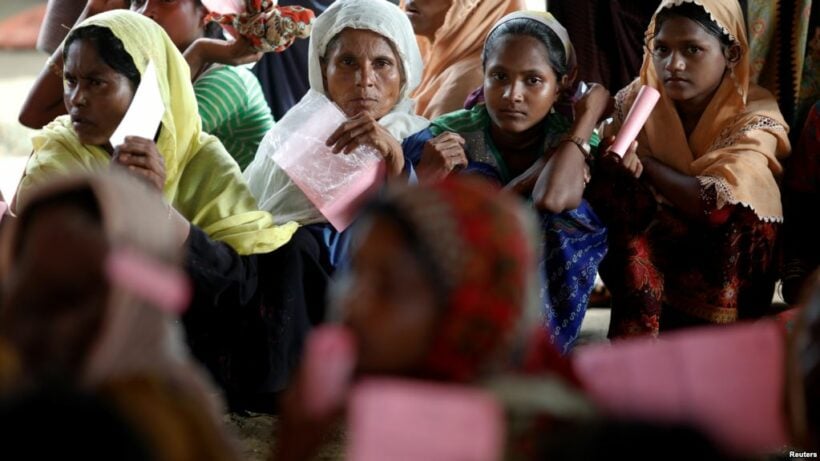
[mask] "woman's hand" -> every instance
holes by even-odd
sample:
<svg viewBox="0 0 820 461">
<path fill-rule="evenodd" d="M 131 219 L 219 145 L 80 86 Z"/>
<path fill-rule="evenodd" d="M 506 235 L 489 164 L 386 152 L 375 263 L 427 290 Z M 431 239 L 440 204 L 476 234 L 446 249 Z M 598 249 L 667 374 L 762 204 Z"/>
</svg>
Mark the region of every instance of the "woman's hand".
<svg viewBox="0 0 820 461">
<path fill-rule="evenodd" d="M 589 90 L 573 105 L 576 120 L 583 119 L 588 119 L 589 122 L 594 124 L 598 122 L 608 111 L 611 99 L 609 91 L 603 86 L 596 83 L 591 83 Z"/>
<path fill-rule="evenodd" d="M 638 142 L 633 140 L 624 156 L 620 157 L 617 153 L 612 152 L 610 148 L 614 142 L 616 136 L 609 136 L 601 141 L 599 147 L 600 151 L 604 153 L 601 160 L 611 165 L 617 165 L 617 168 L 622 168 L 628 171 L 634 178 L 640 178 L 644 170 L 642 161 L 637 154 Z"/>
<path fill-rule="evenodd" d="M 636 178 L 640 178 L 644 169 L 643 164 L 636 152 L 638 145 L 638 141 L 633 141 L 621 161 L 622 166 Z"/>
<path fill-rule="evenodd" d="M 440 181 L 449 175 L 453 171 L 466 167 L 468 162 L 464 149 L 465 140 L 460 135 L 450 132 L 445 132 L 426 142 L 423 149 L 420 160 L 416 168 L 416 172 L 421 182 L 426 183 L 432 183 Z"/>
<path fill-rule="evenodd" d="M 194 41 L 184 52 L 184 56 L 190 67 L 192 78 L 196 78 L 202 71 L 205 66 L 210 63 L 216 63 L 235 66 L 247 64 L 256 62 L 260 60 L 264 53 L 257 51 L 245 37 L 240 37 L 236 39 L 228 41 L 208 38 L 201 38 Z"/>
<path fill-rule="evenodd" d="M 115 148 L 113 158 L 113 163 L 128 169 L 131 172 L 145 179 L 161 193 L 163 192 L 166 177 L 165 176 L 164 160 L 158 151 L 156 145 L 152 140 L 139 137 L 129 136 L 125 138 L 125 142 Z"/>
<path fill-rule="evenodd" d="M 361 113 L 343 122 L 328 139 L 325 145 L 333 147 L 333 152 L 348 154 L 360 146 L 367 145 L 376 149 L 384 159 L 388 168 L 388 173 L 392 176 L 397 176 L 402 172 L 404 165 L 404 157 L 401 145 L 395 138 L 370 115 L 366 113 Z"/>
<path fill-rule="evenodd" d="M 581 203 L 586 185 L 589 181 L 589 171 L 584 155 L 578 146 L 569 141 L 561 143 L 547 161 L 536 181 L 532 191 L 533 202 L 538 210 L 554 213 L 558 213 L 577 208 Z"/>
</svg>

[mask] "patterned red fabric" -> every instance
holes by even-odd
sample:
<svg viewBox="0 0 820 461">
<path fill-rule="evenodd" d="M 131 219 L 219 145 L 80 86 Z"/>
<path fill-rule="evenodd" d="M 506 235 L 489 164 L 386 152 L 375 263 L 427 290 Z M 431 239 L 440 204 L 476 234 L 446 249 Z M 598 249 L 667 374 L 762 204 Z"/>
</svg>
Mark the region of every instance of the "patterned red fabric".
<svg viewBox="0 0 820 461">
<path fill-rule="evenodd" d="M 428 360 L 429 372 L 456 381 L 470 381 L 479 375 L 486 361 L 507 344 L 521 317 L 527 295 L 528 269 L 534 267 L 534 255 L 528 236 L 515 212 L 519 208 L 511 199 L 483 183 L 462 180 L 445 182 L 435 187 L 443 205 L 447 206 L 455 223 L 462 249 L 460 275 L 449 295 L 445 312 Z"/>
<path fill-rule="evenodd" d="M 528 301 L 528 287 L 535 269 L 534 248 L 522 217 L 522 207 L 511 197 L 485 182 L 469 178 L 455 178 L 427 188 L 405 189 L 387 200 L 404 226 L 419 238 L 419 246 L 438 274 L 437 282 L 442 288 L 442 315 L 423 371 L 429 378 L 460 382 L 472 381 L 506 353 L 518 328 Z"/>
<path fill-rule="evenodd" d="M 776 243 L 781 224 L 760 221 L 751 209 L 734 205 L 727 216 L 710 216 L 702 222 L 693 222 L 671 208 L 657 203 L 649 190 L 638 181 L 626 175 L 616 175 L 601 173 L 597 179 L 605 178 L 588 189 L 594 207 L 605 215 L 609 233 L 609 251 L 598 270 L 612 294 L 612 314 L 609 336 L 615 338 L 648 334 L 657 335 L 660 330 L 707 323 L 729 323 L 741 318 L 753 318 L 769 313 L 776 277 Z M 629 199 L 611 191 L 626 191 Z"/>
<path fill-rule="evenodd" d="M 299 6 L 277 6 L 275 1 L 269 0 L 247 0 L 246 11 L 238 14 L 229 14 L 211 13 L 206 17 L 206 21 L 214 21 L 234 29 L 229 31 L 245 37 L 257 50 L 265 52 L 281 52 L 291 46 L 297 38 L 308 38 L 315 15 L 313 11 Z"/>
</svg>

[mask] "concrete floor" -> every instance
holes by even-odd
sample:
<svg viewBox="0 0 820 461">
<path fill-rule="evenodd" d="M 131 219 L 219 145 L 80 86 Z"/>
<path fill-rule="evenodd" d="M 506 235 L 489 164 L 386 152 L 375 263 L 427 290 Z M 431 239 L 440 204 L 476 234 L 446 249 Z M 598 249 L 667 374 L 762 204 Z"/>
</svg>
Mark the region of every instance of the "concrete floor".
<svg viewBox="0 0 820 461">
<path fill-rule="evenodd" d="M 35 77 L 43 66 L 47 58 L 44 53 L 34 52 L 16 52 L 0 51 L 0 101 L 4 102 L 0 106 L 0 190 L 6 198 L 10 198 L 14 193 L 27 157 L 31 150 L 30 138 L 35 132 L 20 125 L 17 120 L 20 109 L 33 83 Z"/>
</svg>

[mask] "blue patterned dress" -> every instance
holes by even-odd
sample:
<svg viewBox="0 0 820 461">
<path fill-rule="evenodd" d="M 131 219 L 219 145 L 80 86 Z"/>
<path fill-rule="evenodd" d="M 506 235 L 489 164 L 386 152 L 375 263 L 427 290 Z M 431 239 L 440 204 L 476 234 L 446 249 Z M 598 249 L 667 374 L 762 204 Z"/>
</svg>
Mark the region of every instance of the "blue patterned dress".
<svg viewBox="0 0 820 461">
<path fill-rule="evenodd" d="M 579 334 L 596 276 L 597 268 L 607 251 L 607 235 L 605 227 L 585 199 L 578 208 L 557 214 L 538 212 L 543 236 L 539 265 L 544 325 L 549 331 L 551 342 L 563 353 L 568 353 Z M 513 179 L 503 157 L 493 143 L 490 133 L 490 118 L 485 106 L 480 104 L 471 109 L 457 111 L 440 117 L 432 122 L 430 127 L 406 139 L 403 144 L 406 160 L 414 166 L 419 162 L 424 145 L 427 141 L 446 131 L 458 133 L 465 139 L 465 150 L 469 164 L 460 174 L 480 174 L 502 186 L 507 184 Z M 554 111 L 546 117 L 545 152 L 552 151 L 571 127 L 571 120 Z M 590 143 L 597 146 L 598 140 L 594 135 Z"/>
</svg>

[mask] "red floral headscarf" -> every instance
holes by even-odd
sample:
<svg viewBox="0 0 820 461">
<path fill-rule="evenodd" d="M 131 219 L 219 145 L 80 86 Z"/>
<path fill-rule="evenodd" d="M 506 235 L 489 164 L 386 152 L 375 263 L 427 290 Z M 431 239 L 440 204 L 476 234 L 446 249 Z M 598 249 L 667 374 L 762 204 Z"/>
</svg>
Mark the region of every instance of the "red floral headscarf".
<svg viewBox="0 0 820 461">
<path fill-rule="evenodd" d="M 373 211 L 396 221 L 413 240 L 420 258 L 429 265 L 432 273 L 431 279 L 436 286 L 443 312 L 429 355 L 424 366 L 424 373 L 430 378 L 461 382 L 473 381 L 507 354 L 533 294 L 530 289 L 535 268 L 533 239 L 528 227 L 525 210 L 514 198 L 481 181 L 473 179 L 453 178 L 436 185 L 424 188 L 403 188 L 390 191 Z"/>
</svg>

